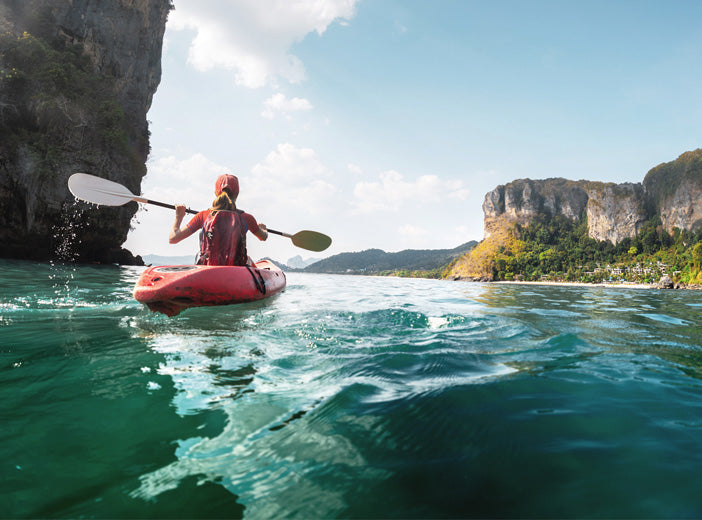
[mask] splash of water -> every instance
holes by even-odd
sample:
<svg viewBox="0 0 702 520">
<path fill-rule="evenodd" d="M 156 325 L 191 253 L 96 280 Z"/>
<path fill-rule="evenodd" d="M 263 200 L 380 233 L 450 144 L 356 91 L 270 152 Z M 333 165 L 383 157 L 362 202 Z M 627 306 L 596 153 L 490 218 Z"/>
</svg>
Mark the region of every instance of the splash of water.
<svg viewBox="0 0 702 520">
<path fill-rule="evenodd" d="M 57 260 L 50 262 L 51 267 L 49 278 L 52 283 L 57 302 L 71 302 L 70 286 L 75 277 L 76 267 L 67 265 L 76 263 L 80 257 L 76 246 L 79 242 L 77 230 L 78 225 L 90 225 L 83 220 L 84 209 L 75 201 L 63 204 L 59 223 L 53 227 L 53 236 L 55 243 L 54 256 Z"/>
<path fill-rule="evenodd" d="M 78 242 L 77 225 L 88 226 L 89 224 L 84 221 L 83 217 L 84 209 L 80 207 L 77 201 L 63 204 L 59 223 L 53 227 L 53 235 L 56 245 L 54 252 L 55 257 L 61 262 L 68 262 L 72 263 L 78 260 L 79 254 L 75 246 Z"/>
</svg>

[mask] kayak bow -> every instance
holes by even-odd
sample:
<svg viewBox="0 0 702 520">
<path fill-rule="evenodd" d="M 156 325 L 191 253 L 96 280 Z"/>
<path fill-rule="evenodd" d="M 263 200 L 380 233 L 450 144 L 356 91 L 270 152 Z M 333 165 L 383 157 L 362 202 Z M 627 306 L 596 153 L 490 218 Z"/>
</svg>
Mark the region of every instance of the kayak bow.
<svg viewBox="0 0 702 520">
<path fill-rule="evenodd" d="M 217 266 L 189 265 L 157 266 L 146 269 L 135 284 L 134 295 L 136 300 L 148 306 L 151 311 L 173 316 L 190 307 L 228 305 L 260 300 L 281 292 L 286 286 L 286 274 L 271 262 L 263 260 L 252 266 Z"/>
</svg>

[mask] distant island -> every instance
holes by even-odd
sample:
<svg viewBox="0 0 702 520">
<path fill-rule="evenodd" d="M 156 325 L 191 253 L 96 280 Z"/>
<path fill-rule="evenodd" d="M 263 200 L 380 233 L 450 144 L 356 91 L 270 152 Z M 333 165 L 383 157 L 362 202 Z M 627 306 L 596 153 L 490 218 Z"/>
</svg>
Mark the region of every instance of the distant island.
<svg viewBox="0 0 702 520">
<path fill-rule="evenodd" d="M 390 253 L 377 249 L 370 249 L 359 252 L 344 252 L 312 263 L 302 268 L 296 268 L 275 262 L 286 270 L 310 273 L 378 275 L 394 276 L 441 278 L 449 265 L 476 245 L 477 241 L 471 241 L 452 249 L 429 249 L 421 250 L 411 249 Z"/>
<path fill-rule="evenodd" d="M 677 160 L 651 168 L 641 184 L 629 183 L 621 184 L 568 180 L 560 178 L 541 180 L 521 179 L 497 188 L 486 195 L 483 207 L 485 219 L 485 239 L 454 263 L 445 276 L 457 280 L 498 281 L 542 281 L 600 283 L 604 281 L 652 284 L 668 278 L 671 285 L 682 287 L 691 284 L 702 284 L 702 148 L 682 154 Z"/>
</svg>

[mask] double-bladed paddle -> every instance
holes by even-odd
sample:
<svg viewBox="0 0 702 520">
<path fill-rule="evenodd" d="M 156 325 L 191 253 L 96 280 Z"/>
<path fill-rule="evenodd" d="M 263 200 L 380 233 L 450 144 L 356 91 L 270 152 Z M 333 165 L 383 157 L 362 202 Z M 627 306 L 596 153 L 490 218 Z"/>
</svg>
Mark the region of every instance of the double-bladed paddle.
<svg viewBox="0 0 702 520">
<path fill-rule="evenodd" d="M 75 173 L 68 179 L 68 188 L 75 198 L 81 200 L 99 205 L 112 206 L 120 206 L 132 201 L 149 204 L 171 209 L 175 209 L 174 205 L 156 201 L 135 195 L 127 188 L 121 184 L 86 173 Z M 330 237 L 321 233 L 307 230 L 299 231 L 293 235 L 268 228 L 267 232 L 290 238 L 295 246 L 312 251 L 318 252 L 327 249 L 332 241 Z M 186 213 L 196 214 L 197 211 L 187 208 Z"/>
</svg>

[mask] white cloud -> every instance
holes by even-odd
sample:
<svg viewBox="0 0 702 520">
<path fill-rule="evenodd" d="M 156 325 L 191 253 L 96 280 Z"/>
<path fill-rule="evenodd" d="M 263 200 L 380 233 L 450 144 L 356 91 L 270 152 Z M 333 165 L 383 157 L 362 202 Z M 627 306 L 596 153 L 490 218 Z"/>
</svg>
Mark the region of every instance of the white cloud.
<svg viewBox="0 0 702 520">
<path fill-rule="evenodd" d="M 456 236 L 466 236 L 470 234 L 473 230 L 473 229 L 466 225 L 459 225 L 454 228 Z"/>
<path fill-rule="evenodd" d="M 349 172 L 357 176 L 361 176 L 363 173 L 363 171 L 361 167 L 357 165 L 353 164 L 348 164 L 347 168 Z"/>
<path fill-rule="evenodd" d="M 397 171 L 391 170 L 380 174 L 379 182 L 358 182 L 354 189 L 354 198 L 353 205 L 355 213 L 370 213 L 382 211 L 398 212 L 401 208 L 411 205 L 420 206 L 429 203 L 437 204 L 449 199 L 464 200 L 468 195 L 468 191 L 460 180 L 442 181 L 437 175 L 423 175 L 413 182 L 405 181 L 402 175 Z"/>
<path fill-rule="evenodd" d="M 307 148 L 300 148 L 288 143 L 278 144 L 275 150 L 270 152 L 263 161 L 255 166 L 251 171 L 256 175 L 264 175 L 268 177 L 274 177 L 277 181 L 287 180 L 302 181 L 311 179 L 315 177 L 324 176 L 328 175 L 330 171 L 321 161 L 314 150 Z"/>
<path fill-rule="evenodd" d="M 398 228 L 398 231 L 401 235 L 414 238 L 421 237 L 428 235 L 428 231 L 426 229 L 408 224 L 406 224 Z"/>
<path fill-rule="evenodd" d="M 282 114 L 288 116 L 290 112 L 308 111 L 313 108 L 311 104 L 307 99 L 295 97 L 291 99 L 286 98 L 284 94 L 280 93 L 276 93 L 264 102 L 264 110 L 261 115 L 265 118 L 271 120 L 275 118 L 276 114 Z"/>
<path fill-rule="evenodd" d="M 279 76 L 293 83 L 301 82 L 306 74 L 301 60 L 289 52 L 290 47 L 311 32 L 321 35 L 332 22 L 347 20 L 354 16 L 357 0 L 221 0 L 175 0 L 175 8 L 169 18 L 169 27 L 175 30 L 194 29 L 196 33 L 189 51 L 188 62 L 198 70 L 205 71 L 215 68 L 222 68 L 235 71 L 235 80 L 237 84 L 252 88 L 262 87 Z"/>
<path fill-rule="evenodd" d="M 145 197 L 153 193 L 152 198 L 162 197 L 171 202 L 183 203 L 194 209 L 204 209 L 210 205 L 214 196 L 214 184 L 217 177 L 224 173 L 231 173 L 227 168 L 212 161 L 199 152 L 186 159 L 179 159 L 173 155 L 162 157 L 148 163 L 148 173 L 142 187 Z"/>
<path fill-rule="evenodd" d="M 251 177 L 248 181 L 250 185 L 251 200 L 258 206 L 265 204 L 272 212 L 291 214 L 307 213 L 317 215 L 333 207 L 333 198 L 337 191 L 336 187 L 329 182 L 333 174 L 321 161 L 314 150 L 307 148 L 300 148 L 285 142 L 268 154 L 265 159 L 252 168 Z"/>
</svg>

